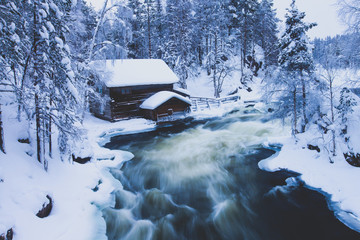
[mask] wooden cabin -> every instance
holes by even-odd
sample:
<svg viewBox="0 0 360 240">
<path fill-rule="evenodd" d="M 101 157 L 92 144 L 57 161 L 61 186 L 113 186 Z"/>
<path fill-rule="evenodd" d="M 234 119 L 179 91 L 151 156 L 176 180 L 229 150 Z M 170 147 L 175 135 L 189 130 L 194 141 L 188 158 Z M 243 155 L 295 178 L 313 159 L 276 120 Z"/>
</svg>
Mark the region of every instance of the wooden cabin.
<svg viewBox="0 0 360 240">
<path fill-rule="evenodd" d="M 359 97 L 360 97 L 360 88 L 350 88 L 349 90 L 353 93 Z"/>
<path fill-rule="evenodd" d="M 174 84 L 180 80 L 163 60 L 155 59 L 127 59 L 125 60 L 104 60 L 92 62 L 92 66 L 100 74 L 101 82 L 96 88 L 102 97 L 101 101 L 97 100 L 90 102 L 90 111 L 96 116 L 100 118 L 112 121 L 134 117 L 143 117 L 144 113 L 139 106 L 147 99 L 157 93 L 163 91 L 174 91 Z"/>
<path fill-rule="evenodd" d="M 180 95 L 174 92 L 166 91 L 162 91 L 155 94 L 149 98 L 144 101 L 140 106 L 142 110 L 144 117 L 158 122 L 171 121 L 184 117 L 190 110 L 191 103 L 190 99 Z"/>
</svg>

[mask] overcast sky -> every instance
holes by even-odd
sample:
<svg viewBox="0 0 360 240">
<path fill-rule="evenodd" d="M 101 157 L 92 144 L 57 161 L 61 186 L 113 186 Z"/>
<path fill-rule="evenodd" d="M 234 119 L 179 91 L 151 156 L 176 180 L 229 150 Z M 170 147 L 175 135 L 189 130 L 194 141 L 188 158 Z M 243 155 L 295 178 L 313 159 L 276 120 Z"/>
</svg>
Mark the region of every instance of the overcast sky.
<svg viewBox="0 0 360 240">
<path fill-rule="evenodd" d="M 336 4 L 337 0 L 297 0 L 296 4 L 299 10 L 305 12 L 306 16 L 305 21 L 308 22 L 315 22 L 319 25 L 309 31 L 309 36 L 312 38 L 316 37 L 323 38 L 327 36 L 334 36 L 337 34 L 341 34 L 345 30 L 345 26 L 341 23 L 337 15 L 337 9 Z M 286 12 L 286 8 L 289 8 L 292 0 L 274 0 L 274 7 L 277 9 L 278 17 L 283 20 Z"/>
<path fill-rule="evenodd" d="M 337 11 L 336 4 L 337 0 L 297 0 L 296 3 L 299 10 L 306 13 L 306 17 L 305 21 L 310 22 L 317 22 L 318 26 L 309 31 L 309 36 L 312 38 L 316 37 L 323 38 L 327 36 L 334 36 L 337 34 L 341 34 L 345 30 L 345 26 L 341 24 L 339 19 L 337 15 Z M 283 20 L 286 12 L 286 8 L 289 7 L 292 0 L 274 0 L 274 6 L 277 10 L 278 18 Z M 102 7 L 104 0 L 86 0 L 98 9 Z M 110 0 L 109 3 L 113 1 L 115 0 Z"/>
</svg>

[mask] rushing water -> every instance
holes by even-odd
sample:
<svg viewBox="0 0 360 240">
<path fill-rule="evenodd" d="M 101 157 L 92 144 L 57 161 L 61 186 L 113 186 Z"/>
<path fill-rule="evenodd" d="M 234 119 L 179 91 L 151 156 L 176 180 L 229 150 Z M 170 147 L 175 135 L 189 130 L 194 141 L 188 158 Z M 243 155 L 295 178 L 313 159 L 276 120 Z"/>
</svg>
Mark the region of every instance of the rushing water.
<svg viewBox="0 0 360 240">
<path fill-rule="evenodd" d="M 107 224 L 107 235 L 109 240 L 126 239 L 132 240 L 141 239 L 161 239 L 165 240 L 182 239 L 192 239 L 196 240 L 207 239 L 251 239 L 277 240 L 300 239 L 360 239 L 360 235 L 339 222 L 328 208 L 325 198 L 320 194 L 304 187 L 298 179 L 296 174 L 284 171 L 273 173 L 264 172 L 258 168 L 257 162 L 276 153 L 277 147 L 265 147 L 267 138 L 281 134 L 281 127 L 273 123 L 259 120 L 259 116 L 253 111 L 236 111 L 223 118 L 199 122 L 189 121 L 170 128 L 165 127 L 149 133 L 113 137 L 106 148 L 127 150 L 134 153 L 135 157 L 123 165 L 121 169 L 111 169 L 113 176 L 120 180 L 124 187 L 115 191 L 116 203 L 114 208 L 104 209 L 103 214 Z"/>
</svg>

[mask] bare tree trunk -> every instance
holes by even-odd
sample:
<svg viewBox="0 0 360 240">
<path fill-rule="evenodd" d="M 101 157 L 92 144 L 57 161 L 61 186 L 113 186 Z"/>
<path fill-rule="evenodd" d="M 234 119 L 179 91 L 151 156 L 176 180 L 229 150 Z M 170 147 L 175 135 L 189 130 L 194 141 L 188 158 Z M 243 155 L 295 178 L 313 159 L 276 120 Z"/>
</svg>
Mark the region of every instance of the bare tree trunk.
<svg viewBox="0 0 360 240">
<path fill-rule="evenodd" d="M 205 55 L 207 59 L 209 59 L 209 48 L 212 46 L 209 46 L 209 35 L 207 32 L 206 36 L 206 40 L 205 38 L 206 43 L 205 50 Z M 210 76 L 211 74 L 211 68 L 210 66 L 211 64 L 208 60 L 206 66 L 207 70 L 207 75 Z"/>
<path fill-rule="evenodd" d="M 240 70 L 241 74 L 240 82 L 243 84 L 245 83 L 244 78 L 244 66 L 241 62 L 240 66 Z M 240 59 L 241 57 L 240 61 L 243 62 L 244 62 L 243 53 L 243 51 L 240 55 Z"/>
<path fill-rule="evenodd" d="M 333 84 L 333 80 L 332 75 L 331 77 L 329 73 L 329 85 L 330 95 L 331 119 L 332 124 L 334 124 L 335 119 L 334 110 L 334 105 L 333 100 L 334 102 Z M 333 156 L 336 156 L 336 148 L 335 135 L 335 131 L 336 130 L 332 129 L 332 143 L 333 147 L 332 152 Z"/>
<path fill-rule="evenodd" d="M 293 112 L 294 116 L 294 120 L 293 135 L 296 135 L 298 133 L 297 128 L 297 104 L 296 91 L 296 87 L 293 92 L 293 98 L 294 110 L 293 108 L 294 114 Z"/>
<path fill-rule="evenodd" d="M 42 131 L 42 150 L 41 148 L 42 152 L 41 153 L 43 161 L 43 165 L 46 172 L 48 169 L 48 162 L 46 156 L 46 135 L 48 135 L 47 131 L 47 127 L 45 123 L 45 121 L 43 118 L 41 122 L 42 124 L 41 123 Z"/>
<path fill-rule="evenodd" d="M 4 133 L 2 122 L 2 118 L 1 103 L 0 105 L 0 150 L 4 153 L 6 153 L 5 150 Z"/>
<path fill-rule="evenodd" d="M 217 60 L 218 56 L 217 57 L 218 51 L 218 43 L 217 34 L 215 31 L 214 36 L 214 54 L 213 71 L 213 78 L 214 90 L 214 94 L 215 98 L 218 98 L 219 96 L 218 88 L 217 83 L 217 62 L 216 64 Z"/>
<path fill-rule="evenodd" d="M 205 38 L 206 44 L 206 49 L 205 47 L 206 53 L 206 57 L 209 53 L 209 38 L 207 33 L 206 36 L 206 40 Z"/>
<path fill-rule="evenodd" d="M 96 37 L 103 20 L 104 16 L 105 16 L 106 8 L 108 1 L 109 0 L 105 0 L 104 5 L 101 12 L 100 17 L 100 18 L 94 31 L 93 37 L 89 48 L 89 56 L 88 61 L 90 62 L 92 60 L 93 54 L 93 49 L 95 45 L 95 43 Z"/>
<path fill-rule="evenodd" d="M 41 70 L 39 68 L 39 62 L 42 57 L 42 53 L 39 49 L 40 37 L 39 33 L 37 31 L 41 29 L 37 15 L 38 13 L 38 5 L 40 5 L 39 0 L 34 2 L 33 22 L 34 26 L 33 32 L 34 36 L 33 48 L 34 56 L 34 66 L 33 66 L 35 74 L 34 75 L 35 98 L 35 110 L 36 132 L 37 160 L 41 163 L 43 163 L 44 156 L 43 153 L 44 149 L 43 148 L 43 144 L 44 140 L 43 135 L 43 120 L 41 117 L 41 106 L 38 92 L 37 88 L 40 82 L 39 74 Z"/>
<path fill-rule="evenodd" d="M 39 98 L 37 92 L 35 95 L 35 108 L 36 126 L 36 134 L 37 152 L 37 159 L 41 164 L 42 160 L 42 152 L 41 145 L 42 147 L 41 141 L 42 143 L 41 134 L 41 124 L 40 115 Z"/>
<path fill-rule="evenodd" d="M 12 65 L 11 68 L 13 72 L 14 80 L 15 90 L 16 88 L 15 92 L 17 100 L 18 108 L 18 110 L 17 117 L 19 123 L 21 120 L 21 102 L 18 89 L 18 83 L 17 79 L 16 70 L 14 65 Z"/>
<path fill-rule="evenodd" d="M 147 16 L 148 32 L 148 49 L 149 59 L 153 58 L 152 57 L 152 53 L 151 36 L 151 27 L 150 23 L 151 25 L 150 16 L 150 5 L 149 0 L 147 2 Z"/>
<path fill-rule="evenodd" d="M 244 35 L 243 33 L 243 40 L 242 38 L 243 44 L 242 43 L 243 50 L 242 52 L 243 56 L 243 60 L 242 64 L 244 68 L 245 66 L 245 65 L 247 49 L 248 46 L 247 45 L 248 38 L 247 31 L 248 30 L 247 27 L 248 18 L 245 14 L 244 24 L 244 28 L 245 27 L 243 31 Z"/>
<path fill-rule="evenodd" d="M 201 46 L 198 46 L 198 53 L 199 65 L 202 66 L 202 50 Z"/>
<path fill-rule="evenodd" d="M 48 128 L 47 132 L 48 130 L 48 145 L 49 157 L 52 158 L 52 131 L 51 133 L 52 129 L 52 119 L 50 115 L 49 117 Z M 50 100 L 50 108 L 51 110 L 52 101 L 51 97 Z"/>
<path fill-rule="evenodd" d="M 308 123 L 308 121 L 306 113 L 306 106 L 307 102 L 306 95 L 306 89 L 305 82 L 303 78 L 303 74 L 301 72 L 300 77 L 301 75 L 302 89 L 302 95 L 303 101 L 302 108 L 304 123 L 303 121 L 301 132 L 305 132 L 306 128 L 306 126 Z"/>
<path fill-rule="evenodd" d="M 37 34 L 37 29 L 40 29 L 38 25 L 39 25 L 38 21 L 37 16 L 38 9 L 37 6 L 40 2 L 36 1 L 34 3 L 33 21 L 34 27 L 33 32 L 34 36 L 33 49 L 35 58 L 34 61 L 34 71 L 36 75 L 35 74 L 34 80 L 34 84 L 35 88 L 37 86 L 39 81 L 38 70 L 38 59 L 39 61 L 38 52 L 38 46 L 39 40 L 40 38 L 38 32 Z M 41 137 L 40 130 L 41 132 L 40 115 L 39 98 L 36 88 L 35 90 L 35 110 L 36 132 L 36 139 L 37 159 L 40 163 L 42 162 L 41 147 Z"/>
</svg>

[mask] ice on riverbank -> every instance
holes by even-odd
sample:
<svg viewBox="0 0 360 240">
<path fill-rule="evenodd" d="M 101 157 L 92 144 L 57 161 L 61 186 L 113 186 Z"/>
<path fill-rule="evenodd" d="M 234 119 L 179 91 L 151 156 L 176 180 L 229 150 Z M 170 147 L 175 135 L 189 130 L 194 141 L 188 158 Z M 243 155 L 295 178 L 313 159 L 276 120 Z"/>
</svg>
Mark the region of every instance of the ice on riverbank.
<svg viewBox="0 0 360 240">
<path fill-rule="evenodd" d="M 307 149 L 307 140 L 310 136 L 307 134 L 299 136 L 297 140 L 291 137 L 280 140 L 278 138 L 277 143 L 281 143 L 283 146 L 280 152 L 276 155 L 268 159 L 263 160 L 258 163 L 259 167 L 264 170 L 273 172 L 282 169 L 296 172 L 301 174 L 300 178 L 304 181 L 309 188 L 328 194 L 329 207 L 340 220 L 353 229 L 360 232 L 360 191 L 358 187 L 360 180 L 360 168 L 353 167 L 346 162 L 342 155 L 335 158 L 333 164 L 331 164 L 327 153 Z"/>
</svg>

